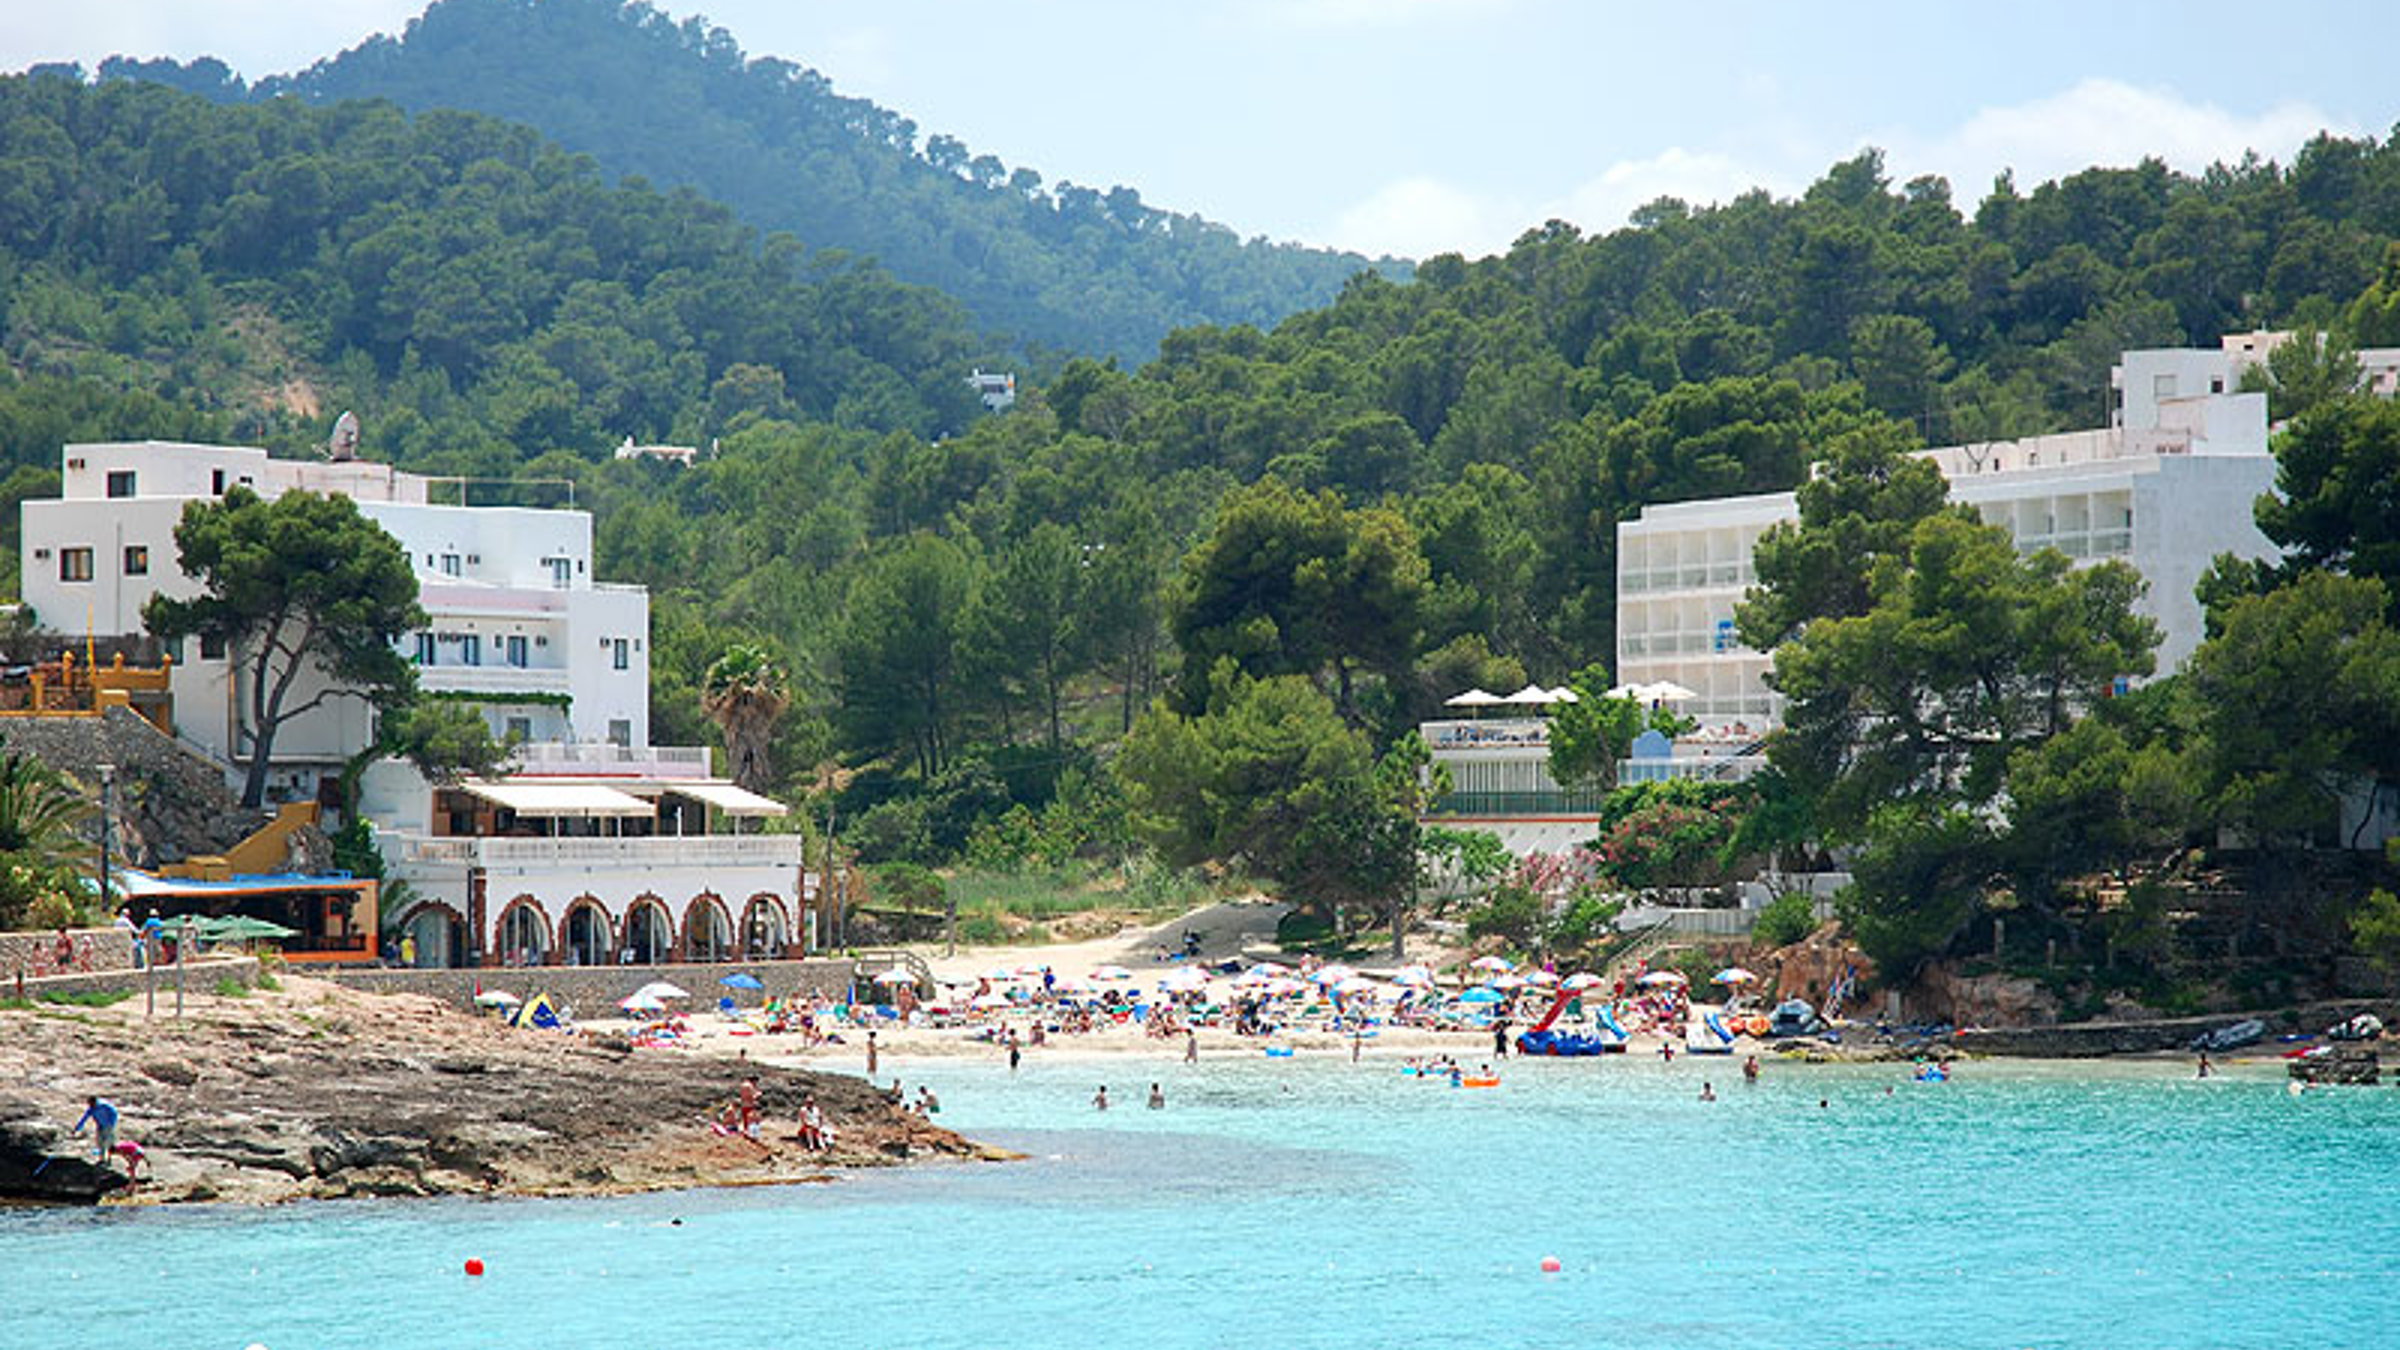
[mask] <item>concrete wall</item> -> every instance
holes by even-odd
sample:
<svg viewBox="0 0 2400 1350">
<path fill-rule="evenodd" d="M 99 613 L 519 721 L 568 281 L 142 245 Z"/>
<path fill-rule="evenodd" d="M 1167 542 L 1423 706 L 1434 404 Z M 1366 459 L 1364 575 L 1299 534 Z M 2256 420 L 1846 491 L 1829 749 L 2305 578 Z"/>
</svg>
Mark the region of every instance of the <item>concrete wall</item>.
<svg viewBox="0 0 2400 1350">
<path fill-rule="evenodd" d="M 26 998 L 37 998 L 44 994 L 73 994 L 103 992 L 122 992 L 139 996 L 145 993 L 147 976 L 142 971 L 126 968 L 58 976 L 20 978 L 12 965 L 0 974 L 0 995 L 14 997 L 21 991 Z M 219 982 L 230 978 L 247 987 L 257 985 L 260 971 L 259 958 L 229 955 L 211 955 L 194 961 L 184 972 L 186 993 L 212 994 Z M 154 989 L 160 1000 L 171 1000 L 176 985 L 176 966 L 157 967 Z"/>
<path fill-rule="evenodd" d="M 690 991 L 692 998 L 680 1006 L 695 1010 L 713 1008 L 720 997 L 731 996 L 739 1007 L 758 1007 L 768 997 L 814 990 L 833 998 L 847 998 L 855 967 L 848 959 L 745 963 L 741 965 L 681 964 L 621 967 L 553 967 L 530 969 L 434 970 L 348 970 L 324 972 L 317 976 L 361 991 L 424 994 L 469 1007 L 477 990 L 504 990 L 524 1000 L 545 992 L 583 1019 L 618 1015 L 616 1005 L 643 985 L 663 979 Z M 726 989 L 716 982 L 735 968 L 757 976 L 766 986 L 764 991 Z"/>
</svg>

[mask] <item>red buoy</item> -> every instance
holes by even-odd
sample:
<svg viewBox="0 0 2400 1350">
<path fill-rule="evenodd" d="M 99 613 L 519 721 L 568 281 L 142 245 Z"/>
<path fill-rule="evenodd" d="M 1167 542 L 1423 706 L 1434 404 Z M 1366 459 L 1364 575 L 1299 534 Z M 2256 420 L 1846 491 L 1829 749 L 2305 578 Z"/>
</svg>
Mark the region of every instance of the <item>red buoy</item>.
<svg viewBox="0 0 2400 1350">
<path fill-rule="evenodd" d="M 1561 1261 L 1556 1256 L 1544 1256 L 1539 1263 L 1540 1270 L 1546 1274 L 1556 1274 L 1561 1272 L 1563 1268 Z"/>
<path fill-rule="evenodd" d="M 465 1261 L 464 1266 L 465 1273 L 469 1276 L 482 1276 L 485 1270 L 484 1263 L 480 1258 L 470 1258 Z"/>
</svg>

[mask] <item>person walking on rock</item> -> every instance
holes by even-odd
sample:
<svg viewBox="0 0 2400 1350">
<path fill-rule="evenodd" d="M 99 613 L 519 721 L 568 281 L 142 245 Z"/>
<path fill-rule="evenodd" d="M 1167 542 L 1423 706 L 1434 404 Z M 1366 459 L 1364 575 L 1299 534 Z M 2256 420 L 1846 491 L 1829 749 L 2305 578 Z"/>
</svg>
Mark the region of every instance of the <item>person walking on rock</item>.
<svg viewBox="0 0 2400 1350">
<path fill-rule="evenodd" d="M 87 1097 L 87 1109 L 70 1133 L 79 1136 L 87 1123 L 93 1127 L 95 1136 L 95 1157 L 104 1165 L 115 1152 L 119 1110 L 113 1103 L 96 1095 Z"/>
</svg>

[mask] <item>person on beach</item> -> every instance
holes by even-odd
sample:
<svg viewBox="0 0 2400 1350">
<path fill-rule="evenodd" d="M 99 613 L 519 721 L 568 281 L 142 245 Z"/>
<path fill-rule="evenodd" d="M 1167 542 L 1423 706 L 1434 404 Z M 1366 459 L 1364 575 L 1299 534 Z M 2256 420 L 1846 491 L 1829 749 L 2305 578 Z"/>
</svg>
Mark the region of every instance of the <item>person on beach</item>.
<svg viewBox="0 0 2400 1350">
<path fill-rule="evenodd" d="M 823 1115 L 814 1095 L 812 1091 L 805 1095 L 800 1109 L 798 1138 L 804 1149 L 811 1151 L 824 1151 L 826 1144 L 823 1129 Z"/>
<path fill-rule="evenodd" d="M 1363 1028 L 1354 1028 L 1352 1034 L 1352 1059 L 1354 1064 L 1360 1061 L 1363 1042 Z"/>
<path fill-rule="evenodd" d="M 878 1048 L 875 1030 L 870 1029 L 867 1036 L 866 1053 L 866 1076 L 871 1079 L 876 1074 L 878 1066 Z"/>
<path fill-rule="evenodd" d="M 1008 1066 L 1011 1073 L 1017 1072 L 1022 1057 L 1022 1053 L 1019 1041 L 1012 1029 L 1008 1037 L 1007 1042 Z"/>
<path fill-rule="evenodd" d="M 1105 1085 L 1101 1085 L 1098 1090 L 1093 1101 L 1095 1109 L 1103 1112 L 1109 1109 L 1109 1101 Z"/>
<path fill-rule="evenodd" d="M 2197 1077 L 2205 1079 L 2212 1075 L 2213 1067 L 2206 1051 L 2202 1051 L 2199 1056 Z"/>
<path fill-rule="evenodd" d="M 1151 1085 L 1147 1105 L 1148 1109 L 1156 1110 L 1163 1109 L 1165 1105 L 1165 1098 L 1160 1084 L 1155 1082 Z"/>
<path fill-rule="evenodd" d="M 95 1138 L 95 1158 L 105 1164 L 115 1150 L 119 1111 L 113 1103 L 96 1095 L 87 1096 L 87 1111 L 78 1119 L 70 1134 L 79 1136 L 87 1123 L 93 1127 Z"/>
<path fill-rule="evenodd" d="M 1185 1035 L 1184 1062 L 1188 1064 L 1197 1062 L 1198 1056 L 1196 1029 L 1187 1028 Z"/>
<path fill-rule="evenodd" d="M 761 1124 L 760 1093 L 758 1080 L 754 1075 L 743 1078 L 738 1093 L 739 1116 L 739 1127 L 742 1133 L 755 1140 L 759 1137 Z"/>
</svg>

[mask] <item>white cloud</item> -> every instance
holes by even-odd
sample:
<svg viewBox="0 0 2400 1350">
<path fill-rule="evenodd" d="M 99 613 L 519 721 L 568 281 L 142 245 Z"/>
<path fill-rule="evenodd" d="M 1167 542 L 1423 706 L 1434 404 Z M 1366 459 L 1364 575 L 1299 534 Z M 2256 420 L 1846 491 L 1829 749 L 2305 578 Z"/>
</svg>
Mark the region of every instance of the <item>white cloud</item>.
<svg viewBox="0 0 2400 1350">
<path fill-rule="evenodd" d="M 1438 179 L 1416 175 L 1390 183 L 1337 216 L 1326 243 L 1371 254 L 1391 253 L 1419 259 L 1452 250 L 1474 257 L 1505 250 L 1518 236 L 1553 219 L 1569 221 L 1589 233 L 1603 233 L 1623 226 L 1634 209 L 1668 195 L 1697 206 L 1726 201 L 1758 185 L 1773 185 L 1773 176 L 1725 155 L 1672 147 L 1652 157 L 1617 162 L 1557 199 L 1541 203 L 1478 193 Z"/>
<path fill-rule="evenodd" d="M 1980 198 L 1999 171 L 2012 168 L 2020 190 L 2092 166 L 2124 167 L 2153 156 L 2185 172 L 2199 172 L 2215 162 L 2237 162 L 2247 150 L 2282 160 L 2319 130 L 2346 131 L 2333 118 L 2308 103 L 2287 101 L 2250 115 L 2187 99 L 2170 89 L 2141 87 L 2112 79 L 2088 78 L 2059 93 L 2022 104 L 1982 108 L 1954 130 L 1930 140 L 1897 133 L 1873 139 L 1887 148 L 1887 161 L 1896 179 L 1934 172 L 1950 178 L 1963 205 Z"/>
<path fill-rule="evenodd" d="M 1524 227 L 1523 215 L 1504 202 L 1479 197 L 1470 191 L 1431 177 L 1417 176 L 1394 181 L 1344 211 L 1336 219 L 1325 242 L 1371 255 L 1391 254 L 1418 259 L 1454 249 L 1479 254 L 1503 246 Z"/>
</svg>

